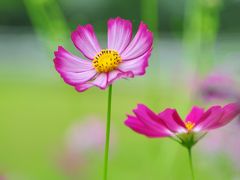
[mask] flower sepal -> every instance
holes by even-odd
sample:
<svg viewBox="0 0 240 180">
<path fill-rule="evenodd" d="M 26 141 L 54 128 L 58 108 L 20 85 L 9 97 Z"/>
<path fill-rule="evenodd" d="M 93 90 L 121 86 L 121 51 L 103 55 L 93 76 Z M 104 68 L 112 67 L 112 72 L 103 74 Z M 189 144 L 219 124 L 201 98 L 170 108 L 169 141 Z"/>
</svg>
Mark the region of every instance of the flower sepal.
<svg viewBox="0 0 240 180">
<path fill-rule="evenodd" d="M 203 133 L 197 132 L 190 132 L 186 133 L 182 133 L 177 135 L 178 140 L 179 140 L 178 142 L 183 146 L 189 149 L 189 148 L 191 149 L 200 139 L 206 135 L 206 133 L 202 132 Z"/>
<path fill-rule="evenodd" d="M 196 141 L 194 137 L 194 133 L 192 132 L 190 133 L 183 133 L 178 135 L 179 139 L 180 139 L 181 145 L 182 145 L 187 148 L 190 148 L 196 144 Z"/>
</svg>

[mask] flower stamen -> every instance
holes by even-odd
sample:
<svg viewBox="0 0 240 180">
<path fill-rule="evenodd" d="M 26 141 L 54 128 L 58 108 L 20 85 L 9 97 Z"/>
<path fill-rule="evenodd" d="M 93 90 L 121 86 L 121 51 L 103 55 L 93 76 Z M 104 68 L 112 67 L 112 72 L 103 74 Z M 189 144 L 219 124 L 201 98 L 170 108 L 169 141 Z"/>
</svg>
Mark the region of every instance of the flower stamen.
<svg viewBox="0 0 240 180">
<path fill-rule="evenodd" d="M 104 49 L 103 49 L 94 57 L 93 62 L 93 67 L 95 68 L 97 72 L 102 73 L 106 73 L 111 71 L 117 68 L 118 66 L 122 61 L 122 60 L 118 52 L 114 50 Z"/>
<path fill-rule="evenodd" d="M 188 122 L 185 122 L 185 126 L 188 131 L 191 131 L 194 127 L 195 125 L 196 124 L 190 121 L 186 121 Z"/>
</svg>

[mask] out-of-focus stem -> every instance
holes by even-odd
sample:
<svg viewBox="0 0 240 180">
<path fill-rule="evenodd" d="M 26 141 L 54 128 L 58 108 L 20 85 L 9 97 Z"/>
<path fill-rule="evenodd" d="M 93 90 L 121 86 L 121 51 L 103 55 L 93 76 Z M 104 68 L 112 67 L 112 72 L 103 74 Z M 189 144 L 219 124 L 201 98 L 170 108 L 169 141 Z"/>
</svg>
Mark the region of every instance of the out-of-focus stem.
<svg viewBox="0 0 240 180">
<path fill-rule="evenodd" d="M 63 14 L 56 0 L 37 0 L 39 1 L 33 0 L 24 0 L 24 3 L 29 16 L 34 28 L 38 35 L 39 35 L 44 38 L 43 39 L 46 47 L 47 47 L 50 53 L 54 49 L 56 49 L 57 44 L 67 45 L 66 44 L 66 38 L 68 34 L 69 36 L 69 30 Z"/>
<path fill-rule="evenodd" d="M 220 0 L 211 1 L 209 0 L 205 0 L 209 3 L 208 4 L 202 5 L 202 16 L 203 30 L 202 28 L 203 34 L 203 36 L 202 36 L 204 40 L 202 46 L 202 55 L 199 65 L 201 67 L 202 73 L 206 73 L 214 64 L 214 50 L 217 38 L 219 26 L 219 16 L 221 8 Z M 216 2 L 214 3 L 210 4 L 212 3 L 210 2 Z"/>
<path fill-rule="evenodd" d="M 185 54 L 191 65 L 191 67 L 195 68 L 200 74 L 204 74 L 212 67 L 214 60 L 214 50 L 217 36 L 218 32 L 219 20 L 219 15 L 221 7 L 221 0 L 186 0 L 185 14 L 184 23 L 183 39 L 185 50 Z"/>
<path fill-rule="evenodd" d="M 150 30 L 157 34 L 158 28 L 158 0 L 141 0 L 141 19 L 149 26 Z"/>
</svg>

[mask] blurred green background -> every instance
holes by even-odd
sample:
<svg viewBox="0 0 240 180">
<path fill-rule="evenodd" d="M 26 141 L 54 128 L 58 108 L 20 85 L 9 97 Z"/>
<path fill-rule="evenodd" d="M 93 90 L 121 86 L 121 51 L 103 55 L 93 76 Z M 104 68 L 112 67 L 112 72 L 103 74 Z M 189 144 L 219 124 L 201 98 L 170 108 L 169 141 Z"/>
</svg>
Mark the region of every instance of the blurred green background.
<svg viewBox="0 0 240 180">
<path fill-rule="evenodd" d="M 113 109 L 112 114 L 113 130 L 116 137 L 110 156 L 109 171 L 109 180 L 120 180 L 124 179 L 135 180 L 179 179 L 184 180 L 190 179 L 190 174 L 186 150 L 168 139 L 148 139 L 133 132 L 124 126 L 125 114 L 130 113 L 137 103 L 143 103 L 158 112 L 167 107 L 177 108 L 181 115 L 185 116 L 193 104 L 208 106 L 195 98 L 193 90 L 198 86 L 196 79 L 203 77 L 223 63 L 225 68 L 233 66 L 240 66 L 240 23 L 239 0 L 104 0 L 0 0 L 0 175 L 11 180 L 48 180 L 77 179 L 90 180 L 101 179 L 103 166 L 103 152 L 84 155 L 89 162 L 84 168 L 79 167 L 79 173 L 84 175 L 68 176 L 58 165 L 57 156 L 63 149 L 66 132 L 73 123 L 92 115 L 99 116 L 105 124 L 107 92 L 94 88 L 80 94 L 64 83 L 55 70 L 53 64 L 53 51 L 57 49 L 57 45 L 63 45 L 72 52 L 80 56 L 80 53 L 75 50 L 70 38 L 70 32 L 74 30 L 78 24 L 92 23 L 103 47 L 106 42 L 107 19 L 118 16 L 132 20 L 135 33 L 141 19 L 148 24 L 150 29 L 154 32 L 154 50 L 145 76 L 127 80 L 121 80 L 115 83 L 113 89 Z M 193 151 L 196 179 L 203 180 L 221 180 L 240 179 L 240 172 L 224 154 L 214 158 L 210 158 L 202 153 L 196 146 Z M 239 69 L 235 78 L 239 76 Z"/>
</svg>

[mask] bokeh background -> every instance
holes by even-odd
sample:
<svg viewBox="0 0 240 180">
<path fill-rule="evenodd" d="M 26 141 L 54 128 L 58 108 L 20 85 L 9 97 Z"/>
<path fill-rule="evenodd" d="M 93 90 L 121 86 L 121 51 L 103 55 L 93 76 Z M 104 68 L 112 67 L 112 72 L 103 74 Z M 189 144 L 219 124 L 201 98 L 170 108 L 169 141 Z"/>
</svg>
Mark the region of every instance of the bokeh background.
<svg viewBox="0 0 240 180">
<path fill-rule="evenodd" d="M 142 19 L 154 33 L 154 48 L 149 67 L 145 76 L 127 80 L 121 80 L 115 83 L 113 89 L 112 133 L 109 169 L 109 179 L 118 180 L 126 179 L 133 180 L 155 180 L 159 179 L 182 180 L 190 179 L 190 174 L 186 150 L 174 142 L 168 139 L 148 139 L 133 132 L 124 126 L 125 114 L 130 113 L 137 103 L 143 103 L 158 112 L 167 107 L 177 108 L 183 118 L 194 104 L 200 106 L 207 107 L 212 104 L 223 104 L 239 99 L 240 51 L 240 0 L 94 0 L 0 0 L 0 179 L 21 180 L 55 180 L 68 179 L 97 180 L 102 178 L 103 162 L 104 131 L 107 101 L 107 92 L 94 88 L 80 94 L 64 83 L 55 70 L 53 64 L 53 53 L 58 45 L 62 45 L 75 54 L 81 56 L 74 47 L 70 38 L 70 34 L 78 24 L 92 23 L 103 48 L 106 43 L 107 31 L 106 23 L 109 18 L 118 16 L 131 19 L 135 33 L 139 23 Z M 239 140 L 240 121 L 236 119 L 232 124 L 209 134 L 193 150 L 193 156 L 196 179 L 217 180 L 235 180 L 240 179 L 240 144 Z"/>
</svg>

